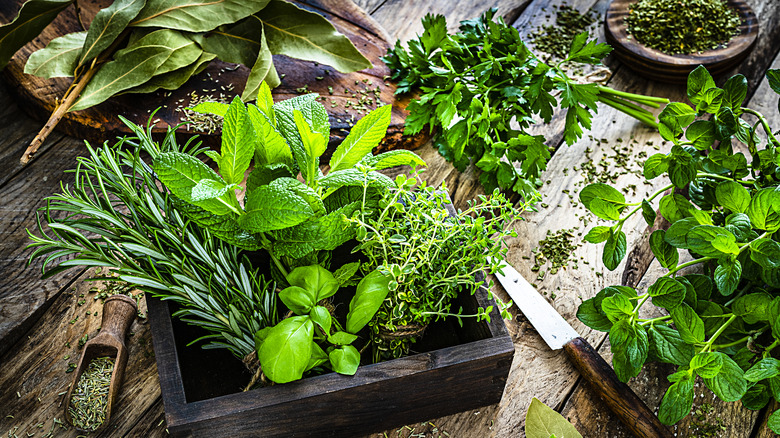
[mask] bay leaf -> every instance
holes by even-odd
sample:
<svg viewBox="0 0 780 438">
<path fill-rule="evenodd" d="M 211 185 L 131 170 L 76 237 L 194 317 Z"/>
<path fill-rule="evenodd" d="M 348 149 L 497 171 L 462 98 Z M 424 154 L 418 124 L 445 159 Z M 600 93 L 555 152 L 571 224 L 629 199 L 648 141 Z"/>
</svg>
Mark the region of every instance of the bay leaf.
<svg viewBox="0 0 780 438">
<path fill-rule="evenodd" d="M 259 11 L 267 5 L 268 0 L 148 0 L 146 5 L 129 25 L 135 27 L 158 27 L 195 32 L 205 32 L 216 28 L 224 24 L 234 23 Z"/>
<path fill-rule="evenodd" d="M 0 69 L 4 68 L 14 54 L 27 43 L 39 35 L 44 28 L 63 10 L 71 4 L 74 0 L 29 0 L 23 4 L 18 14 L 11 22 L 0 27 Z"/>
<path fill-rule="evenodd" d="M 44 78 L 63 77 L 73 77 L 87 32 L 74 32 L 54 39 L 48 43 L 46 47 L 31 54 L 25 65 L 24 73 L 33 75 Z"/>
<path fill-rule="evenodd" d="M 294 5 L 281 0 L 272 0 L 257 15 L 263 21 L 266 36 L 270 50 L 274 54 L 283 54 L 294 58 L 322 63 L 333 67 L 340 72 L 345 73 L 371 68 L 371 64 L 354 46 L 347 37 L 339 33 L 331 23 L 319 14 L 302 9 Z"/>
<path fill-rule="evenodd" d="M 126 48 L 116 52 L 115 58 L 122 56 L 126 53 L 137 49 L 141 47 L 162 46 L 168 50 L 169 54 L 168 58 L 157 69 L 154 74 L 159 75 L 173 71 L 180 68 L 188 66 L 197 60 L 204 51 L 193 41 L 180 32 L 168 29 L 160 29 L 149 33 L 138 39 Z"/>
<path fill-rule="evenodd" d="M 271 52 L 269 49 L 264 33 L 262 33 L 261 40 L 260 51 L 247 79 L 244 91 L 241 97 L 242 101 L 247 102 L 256 99 L 261 85 L 265 80 L 272 89 L 276 87 L 281 83 L 275 69 Z"/>
<path fill-rule="evenodd" d="M 191 34 L 190 38 L 197 42 L 205 51 L 216 54 L 219 59 L 225 62 L 242 64 L 248 67 L 254 65 L 261 48 L 261 40 L 263 36 L 263 25 L 257 16 L 250 16 L 235 23 L 224 25 L 210 32 Z"/>
<path fill-rule="evenodd" d="M 554 435 L 557 438 L 582 438 L 582 436 L 563 416 L 534 397 L 527 412 L 525 424 L 525 433 L 527 438 L 549 438 Z"/>
<path fill-rule="evenodd" d="M 202 51 L 201 55 L 194 63 L 176 70 L 155 76 L 145 83 L 122 92 L 118 94 L 137 93 L 150 93 L 160 89 L 173 90 L 180 88 L 185 83 L 193 76 L 201 72 L 207 67 L 209 62 L 216 58 L 216 55 Z"/>
<path fill-rule="evenodd" d="M 90 24 L 79 61 L 79 65 L 84 65 L 89 61 L 96 57 L 111 45 L 127 26 L 132 19 L 136 17 L 146 3 L 146 0 L 115 0 L 110 6 L 100 10 Z"/>
</svg>

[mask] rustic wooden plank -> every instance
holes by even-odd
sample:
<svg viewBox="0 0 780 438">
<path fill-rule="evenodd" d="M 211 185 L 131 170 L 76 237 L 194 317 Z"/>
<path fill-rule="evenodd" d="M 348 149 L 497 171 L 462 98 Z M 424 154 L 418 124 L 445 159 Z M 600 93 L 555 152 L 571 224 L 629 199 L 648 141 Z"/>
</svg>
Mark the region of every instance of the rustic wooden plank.
<svg viewBox="0 0 780 438">
<path fill-rule="evenodd" d="M 0 432 L 14 431 L 19 436 L 34 432 L 40 437 L 54 426 L 56 436 L 75 437 L 80 434 L 70 426 L 65 430 L 54 424 L 55 420 L 63 421 L 66 403 L 64 394 L 73 380 L 73 374 L 66 372 L 70 363 L 77 363 L 82 349 L 78 341 L 87 334 L 91 338 L 97 334 L 101 323 L 102 303 L 89 290 L 96 284 L 85 281 L 86 274 L 79 277 L 75 290 L 60 294 L 47 312 L 29 333 L 25 341 L 17 343 L 13 348 L 0 358 L 0 387 L 4 388 L 0 393 Z M 119 397 L 114 406 L 109 429 L 95 436 L 107 437 L 122 436 L 143 436 L 130 434 L 143 414 L 156 405 L 159 409 L 160 392 L 157 380 L 157 372 L 151 342 L 151 336 L 146 320 L 136 319 L 129 331 L 134 334 L 126 340 L 129 356 L 127 370 Z M 146 306 L 142 299 L 140 306 L 141 313 L 146 314 Z M 141 425 L 148 429 L 152 425 Z M 150 415 L 154 419 L 160 415 Z"/>
</svg>

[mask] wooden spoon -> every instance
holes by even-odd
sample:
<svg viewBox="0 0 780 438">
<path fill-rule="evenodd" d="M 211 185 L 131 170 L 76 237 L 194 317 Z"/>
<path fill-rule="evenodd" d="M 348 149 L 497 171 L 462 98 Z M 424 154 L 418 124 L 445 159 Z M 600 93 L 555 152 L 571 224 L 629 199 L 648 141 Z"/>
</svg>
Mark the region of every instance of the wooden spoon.
<svg viewBox="0 0 780 438">
<path fill-rule="evenodd" d="M 64 415 L 69 424 L 73 424 L 69 409 L 73 392 L 82 374 L 94 358 L 109 357 L 114 359 L 114 366 L 111 377 L 104 421 L 99 427 L 91 431 L 76 428 L 83 432 L 94 432 L 102 430 L 109 423 L 112 406 L 118 395 L 127 361 L 127 349 L 124 341 L 129 328 L 137 313 L 137 305 L 134 299 L 126 295 L 116 294 L 106 299 L 104 305 L 100 332 L 85 344 L 83 351 L 74 375 L 74 379 L 67 394 Z"/>
</svg>

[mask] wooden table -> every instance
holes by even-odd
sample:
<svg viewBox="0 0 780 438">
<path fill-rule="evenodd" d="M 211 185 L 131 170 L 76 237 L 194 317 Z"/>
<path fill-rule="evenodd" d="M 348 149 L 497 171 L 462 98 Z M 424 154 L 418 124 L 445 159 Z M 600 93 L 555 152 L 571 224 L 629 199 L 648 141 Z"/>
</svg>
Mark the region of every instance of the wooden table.
<svg viewBox="0 0 780 438">
<path fill-rule="evenodd" d="M 25 116 L 4 87 L 0 89 L 0 232 L 0 274 L 5 280 L 0 289 L 0 435 L 5 436 L 77 436 L 76 430 L 61 427 L 63 397 L 69 383 L 68 364 L 76 361 L 80 351 L 77 341 L 85 335 L 94 336 L 100 324 L 100 303 L 90 291 L 90 272 L 75 269 L 46 280 L 39 280 L 40 260 L 27 268 L 26 228 L 35 228 L 35 210 L 42 205 L 42 198 L 58 191 L 60 184 L 72 182 L 72 176 L 62 172 L 75 166 L 75 158 L 86 154 L 81 141 L 54 133 L 33 162 L 22 168 L 17 160 L 42 124 Z M 525 412 L 533 396 L 563 413 L 587 437 L 628 437 L 627 432 L 593 395 L 560 351 L 552 352 L 520 314 L 507 323 L 517 350 L 501 404 L 371 436 L 404 437 L 522 437 Z M 613 148 L 631 146 L 630 169 L 640 169 L 642 152 L 650 154 L 665 148 L 658 133 L 607 107 L 601 107 L 590 134 L 570 148 L 561 144 L 563 120 L 559 117 L 537 130 L 548 138 L 548 145 L 559 147 L 544 175 L 543 202 L 538 212 L 530 212 L 516 226 L 519 236 L 511 244 L 509 259 L 526 278 L 533 279 L 531 252 L 548 232 L 571 228 L 578 241 L 587 229 L 583 220 L 593 221 L 575 199 L 583 183 L 582 166 L 614 154 Z M 663 272 L 657 264 L 648 264 L 648 248 L 637 245 L 618 269 L 609 272 L 600 261 L 600 246 L 584 243 L 576 250 L 570 267 L 535 283 L 559 311 L 609 361 L 611 357 L 606 334 L 589 330 L 574 315 L 579 304 L 606 286 L 621 283 L 645 287 Z M 459 20 L 473 17 L 495 5 L 525 36 L 546 21 L 559 0 L 452 2 L 448 0 L 358 0 L 361 5 L 394 36 L 405 40 L 421 30 L 420 18 L 429 12 L 446 14 L 452 31 Z M 148 322 L 136 319 L 128 344 L 130 356 L 125 382 L 108 431 L 99 436 L 166 437 L 165 424 Z M 749 78 L 748 106 L 761 110 L 775 127 L 780 126 L 775 99 L 763 77 L 767 68 L 780 68 L 780 2 L 773 0 L 750 0 L 761 24 L 758 46 L 737 71 Z M 738 403 L 723 403 L 699 383 L 693 414 L 677 425 L 678 436 L 766 437 L 774 436 L 765 425 L 768 410 L 750 412 Z M 446 180 L 457 205 L 481 192 L 473 167 L 459 174 L 429 144 L 418 151 L 429 164 L 427 178 L 434 183 Z M 615 60 L 607 61 L 613 74 L 608 84 L 617 89 L 683 100 L 685 88 L 642 80 Z M 629 384 L 650 406 L 657 407 L 667 386 L 665 365 L 650 365 Z M 617 177 L 619 186 L 637 185 L 627 196 L 634 201 L 662 186 L 660 180 L 647 185 L 633 172 L 624 172 Z M 631 245 L 637 243 L 647 228 L 640 217 L 623 225 Z M 569 0 L 581 12 L 591 7 L 603 15 L 609 0 Z M 604 171 L 619 174 L 623 171 L 608 164 Z"/>
</svg>

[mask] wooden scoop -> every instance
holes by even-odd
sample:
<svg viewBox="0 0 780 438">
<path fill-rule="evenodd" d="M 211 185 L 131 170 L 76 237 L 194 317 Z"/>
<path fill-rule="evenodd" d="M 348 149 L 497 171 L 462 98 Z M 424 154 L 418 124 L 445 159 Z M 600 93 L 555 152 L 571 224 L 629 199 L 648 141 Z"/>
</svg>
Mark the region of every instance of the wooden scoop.
<svg viewBox="0 0 780 438">
<path fill-rule="evenodd" d="M 109 357 L 115 360 L 111 377 L 104 421 L 100 426 L 92 431 L 77 429 L 83 432 L 101 431 L 109 422 L 112 406 L 118 395 L 127 361 L 127 349 L 124 341 L 129 328 L 137 313 L 137 305 L 134 299 L 126 295 L 116 294 L 106 299 L 104 305 L 100 332 L 92 339 L 86 343 L 74 375 L 74 379 L 67 394 L 64 416 L 68 423 L 73 424 L 69 409 L 73 392 L 82 374 L 94 358 Z"/>
</svg>

